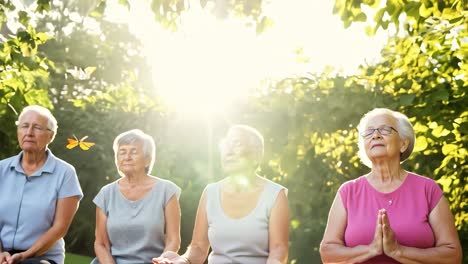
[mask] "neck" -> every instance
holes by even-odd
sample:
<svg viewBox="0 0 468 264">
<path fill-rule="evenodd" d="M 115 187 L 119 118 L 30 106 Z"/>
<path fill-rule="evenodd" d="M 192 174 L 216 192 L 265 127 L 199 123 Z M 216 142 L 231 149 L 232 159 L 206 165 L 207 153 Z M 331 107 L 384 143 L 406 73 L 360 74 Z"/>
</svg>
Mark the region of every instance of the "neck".
<svg viewBox="0 0 468 264">
<path fill-rule="evenodd" d="M 258 178 L 259 176 L 255 173 L 251 173 L 249 174 L 233 174 L 228 177 L 228 183 L 235 191 L 240 192 L 244 192 L 249 191 L 257 187 L 258 187 Z"/>
<path fill-rule="evenodd" d="M 21 161 L 22 166 L 34 167 L 38 167 L 42 166 L 45 162 L 47 158 L 47 152 L 45 151 L 43 152 L 23 152 L 22 156 Z"/>
<path fill-rule="evenodd" d="M 125 175 L 125 176 L 122 180 L 126 183 L 132 185 L 139 185 L 145 182 L 147 175 L 142 173 L 143 174 L 137 174 Z"/>
<path fill-rule="evenodd" d="M 405 173 L 405 172 L 400 166 L 396 167 L 384 166 L 385 167 L 379 166 L 375 167 L 373 167 L 370 176 L 372 179 L 381 181 L 382 182 L 392 181 L 396 180 L 400 180 L 404 177 Z"/>
</svg>

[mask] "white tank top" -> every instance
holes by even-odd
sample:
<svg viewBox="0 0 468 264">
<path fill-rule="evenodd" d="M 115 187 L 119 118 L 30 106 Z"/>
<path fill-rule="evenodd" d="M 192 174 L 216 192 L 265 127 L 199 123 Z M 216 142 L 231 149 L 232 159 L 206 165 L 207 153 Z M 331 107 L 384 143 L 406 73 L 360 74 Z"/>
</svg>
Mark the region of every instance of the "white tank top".
<svg viewBox="0 0 468 264">
<path fill-rule="evenodd" d="M 212 251 L 209 256 L 208 261 L 209 264 L 228 264 L 232 263 L 253 264 L 265 264 L 269 254 L 269 220 L 271 211 L 281 190 L 287 191 L 283 186 L 268 180 L 260 197 L 255 208 L 247 215 L 238 219 L 231 218 L 224 214 L 220 201 L 220 187 L 223 181 L 210 184 L 205 188 L 206 198 L 206 210 L 208 222 L 208 236 Z"/>
</svg>

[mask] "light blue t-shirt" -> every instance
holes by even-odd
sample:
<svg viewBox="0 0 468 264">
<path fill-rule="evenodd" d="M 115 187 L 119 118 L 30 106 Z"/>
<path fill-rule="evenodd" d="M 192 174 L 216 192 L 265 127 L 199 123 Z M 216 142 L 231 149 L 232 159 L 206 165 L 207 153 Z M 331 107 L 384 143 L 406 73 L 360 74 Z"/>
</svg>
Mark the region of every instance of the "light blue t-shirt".
<svg viewBox="0 0 468 264">
<path fill-rule="evenodd" d="M 55 157 L 50 150 L 47 150 L 47 159 L 44 165 L 38 170 L 29 176 L 26 176 L 21 166 L 21 162 L 22 152 L 15 156 L 0 161 L 0 237 L 4 250 L 26 250 L 32 246 L 45 232 L 49 230 L 53 223 L 57 201 L 63 198 L 77 196 L 81 199 L 83 195 L 74 167 L 62 160 Z M 64 263 L 65 250 L 63 237 L 61 238 L 44 254 L 44 258 L 50 259 L 60 264 Z"/>
<path fill-rule="evenodd" d="M 162 254 L 165 247 L 165 209 L 168 201 L 175 195 L 178 200 L 182 190 L 175 184 L 167 180 L 157 178 L 157 181 L 150 192 L 145 195 L 142 199 L 134 201 L 128 200 L 120 191 L 118 183 L 119 179 L 103 187 L 93 200 L 93 201 L 104 213 L 107 217 L 106 227 L 111 245 L 111 254 L 117 264 L 151 264 L 153 258 Z"/>
<path fill-rule="evenodd" d="M 272 209 L 281 190 L 288 191 L 283 186 L 268 180 L 259 198 L 256 206 L 250 213 L 243 217 L 238 219 L 231 218 L 224 213 L 220 201 L 220 190 L 223 180 L 216 183 L 210 184 L 205 188 L 206 198 L 206 211 L 208 223 L 208 236 L 212 251 L 209 256 L 208 260 L 208 264 L 265 264 L 269 255 L 269 221 Z"/>
</svg>

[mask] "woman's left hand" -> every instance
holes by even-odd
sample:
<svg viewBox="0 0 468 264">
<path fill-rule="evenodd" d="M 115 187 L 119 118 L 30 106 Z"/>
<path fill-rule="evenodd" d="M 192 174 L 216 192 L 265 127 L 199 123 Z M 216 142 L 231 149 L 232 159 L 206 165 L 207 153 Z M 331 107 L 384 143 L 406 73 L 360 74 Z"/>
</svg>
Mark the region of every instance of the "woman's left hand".
<svg viewBox="0 0 468 264">
<path fill-rule="evenodd" d="M 388 216 L 385 210 L 380 210 L 379 213 L 379 217 L 381 217 L 382 222 L 383 244 L 383 250 L 385 254 L 386 255 L 393 258 L 398 254 L 400 250 L 400 246 L 397 240 L 394 232 L 391 227 Z"/>
<path fill-rule="evenodd" d="M 26 259 L 23 253 L 18 253 L 11 255 L 8 259 L 7 257 L 7 262 L 5 263 L 10 264 L 14 264 L 19 263 L 24 260 Z"/>
</svg>

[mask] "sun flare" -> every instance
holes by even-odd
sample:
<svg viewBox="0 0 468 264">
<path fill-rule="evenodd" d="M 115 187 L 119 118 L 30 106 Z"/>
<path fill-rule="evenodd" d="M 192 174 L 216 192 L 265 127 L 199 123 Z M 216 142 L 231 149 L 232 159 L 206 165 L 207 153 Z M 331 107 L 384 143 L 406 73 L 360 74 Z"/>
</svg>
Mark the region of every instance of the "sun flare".
<svg viewBox="0 0 468 264">
<path fill-rule="evenodd" d="M 382 36 L 366 37 L 363 27 L 344 29 L 339 18 L 332 14 L 333 1 L 325 3 L 317 0 L 274 1 L 267 2 L 264 10 L 265 14 L 273 19 L 275 25 L 262 34 L 256 35 L 255 30 L 236 18 L 223 20 L 216 19 L 207 11 L 197 6 L 198 1 L 191 1 L 191 9 L 180 16 L 178 29 L 175 33 L 164 29 L 155 21 L 150 9 L 144 1 L 133 1 L 130 11 L 116 4 L 106 12 L 120 21 L 127 20 L 131 29 L 143 42 L 148 61 L 152 68 L 154 85 L 158 94 L 169 107 L 179 112 L 195 114 L 203 113 L 208 114 L 223 112 L 234 101 L 244 99 L 251 90 L 260 86 L 264 79 L 278 79 L 306 73 L 322 71 L 326 66 L 331 66 L 342 72 L 351 73 L 356 70 L 358 65 L 376 59 L 386 38 Z"/>
</svg>

